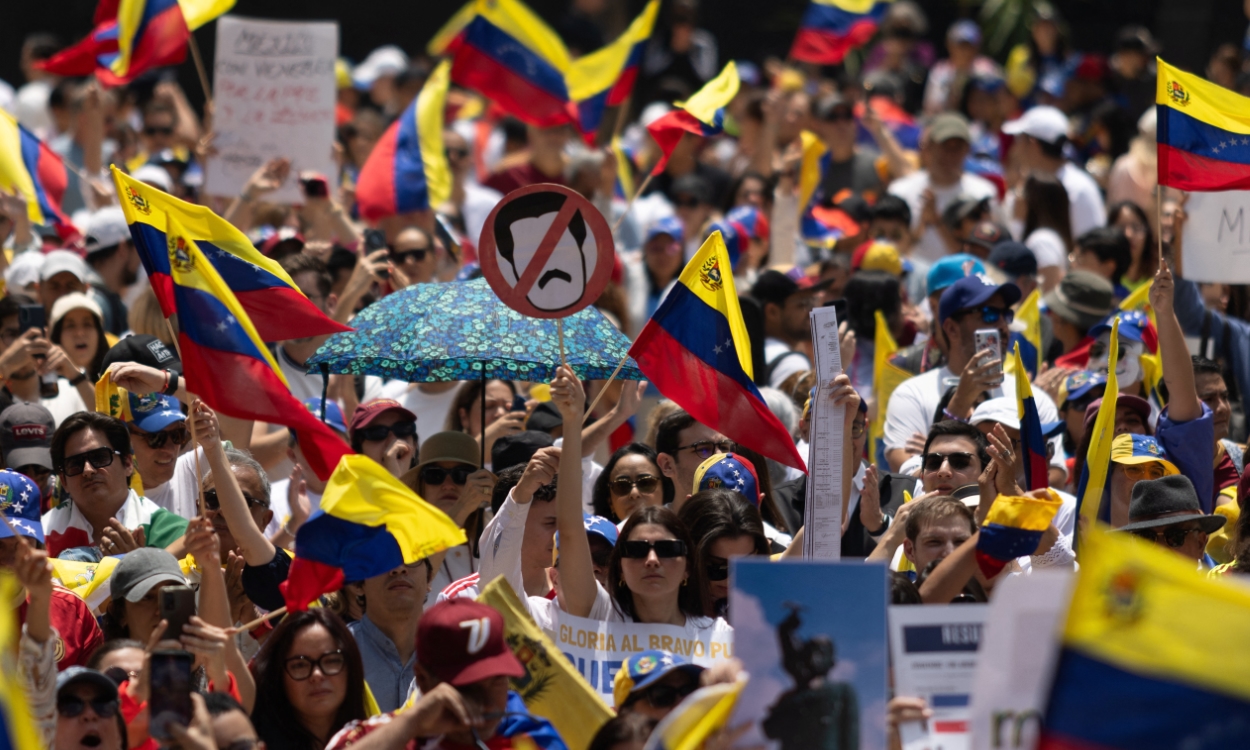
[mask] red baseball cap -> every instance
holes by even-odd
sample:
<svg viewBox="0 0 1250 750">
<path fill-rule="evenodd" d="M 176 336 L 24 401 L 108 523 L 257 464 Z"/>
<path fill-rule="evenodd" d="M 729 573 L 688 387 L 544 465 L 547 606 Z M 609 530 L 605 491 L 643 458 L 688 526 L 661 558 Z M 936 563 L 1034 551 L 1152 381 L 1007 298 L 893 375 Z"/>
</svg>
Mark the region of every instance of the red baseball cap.
<svg viewBox="0 0 1250 750">
<path fill-rule="evenodd" d="M 367 427 L 379 416 L 389 411 L 395 411 L 414 422 L 418 421 L 416 415 L 396 401 L 391 399 L 375 399 L 359 405 L 353 414 L 348 431 L 349 436 L 353 435 L 357 430 Z"/>
<path fill-rule="evenodd" d="M 460 687 L 498 676 L 518 678 L 526 675 L 526 670 L 506 643 L 504 621 L 500 613 L 491 607 L 466 598 L 456 598 L 441 602 L 426 610 L 419 620 L 416 642 L 417 662 L 438 680 Z"/>
</svg>

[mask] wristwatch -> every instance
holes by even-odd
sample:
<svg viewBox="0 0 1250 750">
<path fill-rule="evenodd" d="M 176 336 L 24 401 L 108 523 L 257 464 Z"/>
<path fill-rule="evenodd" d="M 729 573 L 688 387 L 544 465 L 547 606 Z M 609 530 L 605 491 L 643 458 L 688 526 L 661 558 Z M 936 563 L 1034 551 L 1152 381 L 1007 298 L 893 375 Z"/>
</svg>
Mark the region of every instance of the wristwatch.
<svg viewBox="0 0 1250 750">
<path fill-rule="evenodd" d="M 78 375 L 68 381 L 69 385 L 76 387 L 78 385 L 86 381 L 88 377 L 86 370 L 80 370 Z"/>
<path fill-rule="evenodd" d="M 168 383 L 162 393 L 168 396 L 175 396 L 178 389 L 179 381 L 179 374 L 173 371 L 167 370 L 166 373 L 168 377 Z"/>
</svg>

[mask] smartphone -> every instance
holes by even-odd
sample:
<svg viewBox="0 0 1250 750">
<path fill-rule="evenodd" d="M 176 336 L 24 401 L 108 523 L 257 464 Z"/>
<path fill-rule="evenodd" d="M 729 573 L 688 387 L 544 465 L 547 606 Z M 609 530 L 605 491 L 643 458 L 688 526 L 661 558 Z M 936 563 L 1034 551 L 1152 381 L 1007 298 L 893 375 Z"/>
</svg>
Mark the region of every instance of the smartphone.
<svg viewBox="0 0 1250 750">
<path fill-rule="evenodd" d="M 189 652 L 180 650 L 157 650 L 152 653 L 150 659 L 151 682 L 149 704 L 150 717 L 149 733 L 152 737 L 162 740 L 174 739 L 168 727 L 174 722 L 186 728 L 192 722 L 193 706 L 191 698 L 193 656 Z"/>
<path fill-rule="evenodd" d="M 514 397 L 510 411 L 515 412 L 524 412 L 526 409 L 526 398 L 522 395 L 519 394 Z"/>
<path fill-rule="evenodd" d="M 165 586 L 159 592 L 159 605 L 160 617 L 167 622 L 167 629 L 161 639 L 165 640 L 176 640 L 181 637 L 183 630 L 190 618 L 196 614 L 196 608 L 194 592 L 188 585 Z"/>
<path fill-rule="evenodd" d="M 41 305 L 20 305 L 18 312 L 19 330 L 19 335 L 33 328 L 42 329 L 46 328 L 46 317 L 45 308 Z"/>
<path fill-rule="evenodd" d="M 329 194 L 328 180 L 323 176 L 314 172 L 305 172 L 300 175 L 300 183 L 305 196 L 309 198 L 327 198 Z"/>
<path fill-rule="evenodd" d="M 1001 386 L 1003 382 L 1002 351 L 1001 331 L 997 329 L 977 329 L 974 334 L 974 340 L 975 350 L 979 352 L 988 349 L 993 352 L 989 359 L 996 359 L 1000 362 L 995 369 L 996 379 L 991 384 L 995 386 Z M 989 361 L 983 358 L 982 363 Z"/>
<path fill-rule="evenodd" d="M 385 235 L 381 230 L 373 229 L 366 229 L 363 234 L 363 244 L 364 254 L 368 255 L 380 249 L 387 249 L 388 247 Z M 384 268 L 379 271 L 379 275 L 384 279 L 389 278 L 389 269 Z"/>
</svg>

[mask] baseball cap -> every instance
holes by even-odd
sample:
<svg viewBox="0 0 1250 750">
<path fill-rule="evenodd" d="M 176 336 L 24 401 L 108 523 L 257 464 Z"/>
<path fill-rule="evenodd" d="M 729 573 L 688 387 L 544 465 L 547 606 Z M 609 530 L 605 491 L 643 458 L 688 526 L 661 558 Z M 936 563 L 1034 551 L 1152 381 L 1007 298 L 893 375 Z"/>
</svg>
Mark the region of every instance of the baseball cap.
<svg viewBox="0 0 1250 750">
<path fill-rule="evenodd" d="M 150 185 L 168 193 L 172 193 L 174 188 L 173 181 L 169 173 L 165 168 L 152 164 L 145 164 L 134 171 L 130 176 L 135 180 Z"/>
<path fill-rule="evenodd" d="M 356 408 L 347 431 L 349 435 L 353 435 L 357 430 L 367 427 L 380 416 L 388 412 L 397 412 L 403 417 L 415 423 L 418 416 L 393 399 L 384 399 L 380 398 L 371 400 L 361 404 Z"/>
<path fill-rule="evenodd" d="M 618 528 L 609 520 L 600 516 L 583 513 L 583 524 L 588 535 L 595 535 L 607 542 L 610 546 L 615 547 L 619 536 Z M 553 565 L 559 562 L 559 531 L 554 534 Z"/>
<path fill-rule="evenodd" d="M 115 598 L 120 597 L 131 603 L 140 601 L 159 583 L 168 582 L 182 585 L 186 583 L 176 558 L 166 550 L 152 547 L 144 547 L 126 553 L 116 567 L 110 579 L 111 585 L 111 595 Z"/>
<path fill-rule="evenodd" d="M 456 598 L 440 602 L 427 609 L 419 620 L 416 638 L 416 651 L 419 664 L 438 680 L 460 687 L 498 676 L 518 678 L 526 674 L 525 668 L 512 652 L 505 641 L 504 618 L 494 608 L 466 598 Z"/>
<path fill-rule="evenodd" d="M 1036 258 L 1032 251 L 1022 243 L 1009 240 L 1001 242 L 994 246 L 989 257 L 989 263 L 997 268 L 1009 277 L 1014 278 L 1037 275 L 1038 267 Z"/>
<path fill-rule="evenodd" d="M 1089 330 L 1089 337 L 1098 338 L 1102 333 L 1111 331 L 1113 321 L 1117 318 L 1121 319 L 1118 331 L 1118 339 L 1139 342 L 1144 342 L 1144 334 L 1140 319 L 1134 316 L 1130 316 L 1123 313 L 1118 313 L 1108 317 Z"/>
<path fill-rule="evenodd" d="M 943 293 L 939 303 L 939 321 L 943 322 L 960 311 L 982 305 L 996 294 L 1002 296 L 1004 305 L 1011 306 L 1020 300 L 1021 293 L 1018 287 L 1010 282 L 998 285 L 982 274 L 963 278 L 950 285 Z"/>
<path fill-rule="evenodd" d="M 554 438 L 546 432 L 533 430 L 527 430 L 516 434 L 503 436 L 497 439 L 491 448 L 491 461 L 492 471 L 497 474 L 507 468 L 528 463 L 535 453 L 542 448 L 549 447 L 554 444 Z"/>
<path fill-rule="evenodd" d="M 898 251 L 892 243 L 874 240 L 862 243 L 853 253 L 851 263 L 853 269 L 868 271 L 883 271 L 897 276 L 902 274 L 906 269 L 903 261 L 899 256 Z"/>
<path fill-rule="evenodd" d="M 929 126 L 929 140 L 934 143 L 941 143 L 954 138 L 960 139 L 971 144 L 971 133 L 966 119 L 961 115 L 954 113 L 943 113 L 934 117 Z"/>
<path fill-rule="evenodd" d="M 114 247 L 122 242 L 131 240 L 131 234 L 122 209 L 116 206 L 108 206 L 90 214 L 85 223 L 84 230 L 86 242 L 85 251 L 89 257 L 94 252 Z"/>
<path fill-rule="evenodd" d="M 4 278 L 7 290 L 20 291 L 32 284 L 40 281 L 40 273 L 43 262 L 43 254 L 36 252 L 23 252 L 17 254 L 4 273 Z"/>
<path fill-rule="evenodd" d="M 694 478 L 694 492 L 710 489 L 724 489 L 737 492 L 758 507 L 760 501 L 759 482 L 752 463 L 737 453 L 720 453 L 712 456 L 702 462 L 696 470 Z"/>
<path fill-rule="evenodd" d="M 1087 332 L 1113 310 L 1114 288 L 1108 280 L 1091 272 L 1079 270 L 1072 270 L 1067 273 L 1057 286 L 1042 297 L 1048 309 L 1070 323 Z"/>
<path fill-rule="evenodd" d="M 394 75 L 406 69 L 409 64 L 409 59 L 406 53 L 396 45 L 385 45 L 372 51 L 364 60 L 352 70 L 351 77 L 356 87 L 360 89 L 369 89 L 376 80 L 385 75 Z"/>
<path fill-rule="evenodd" d="M 1069 374 L 1060 385 L 1059 394 L 1059 402 L 1061 406 L 1068 401 L 1081 399 L 1096 387 L 1106 385 L 1106 374 L 1085 370 L 1081 370 Z"/>
<path fill-rule="evenodd" d="M 1116 396 L 1116 408 L 1128 408 L 1133 410 L 1141 419 L 1143 423 L 1149 428 L 1152 411 L 1150 403 L 1141 397 L 1121 393 Z M 1087 427 L 1093 423 L 1103 402 L 1103 398 L 1098 398 L 1088 404 L 1086 408 L 1084 420 Z"/>
<path fill-rule="evenodd" d="M 726 248 L 732 267 L 736 268 L 746 240 L 744 228 L 726 219 L 722 219 L 711 223 L 708 227 L 706 234 L 709 238 L 713 232 L 719 231 Z"/>
<path fill-rule="evenodd" d="M 269 233 L 263 233 L 264 237 L 258 248 L 261 253 L 267 257 L 280 259 L 286 256 L 300 252 L 304 246 L 304 238 L 300 233 L 289 227 L 284 227 Z M 278 247 L 288 242 L 290 244 L 280 251 Z"/>
<path fill-rule="evenodd" d="M 759 274 L 755 283 L 751 288 L 750 295 L 762 304 L 769 303 L 784 305 L 786 299 L 798 292 L 803 291 L 810 292 L 825 288 L 832 283 L 832 279 L 817 282 L 811 285 L 803 286 L 797 281 L 786 274 L 774 269 L 769 269 Z"/>
<path fill-rule="evenodd" d="M 3 452 L 3 459 L 6 466 L 16 468 L 34 464 L 50 470 L 54 468 L 51 460 L 50 445 L 55 429 L 55 421 L 50 411 L 40 404 L 29 404 L 18 402 L 0 412 L 0 448 Z"/>
<path fill-rule="evenodd" d="M 330 400 L 324 402 L 319 396 L 304 400 L 303 405 L 319 419 L 336 431 L 344 435 L 348 432 L 342 409 L 337 402 Z"/>
<path fill-rule="evenodd" d="M 1021 427 L 1019 419 L 1018 407 L 1015 398 L 1000 397 L 987 400 L 976 407 L 969 420 L 971 424 L 975 425 L 985 422 L 997 422 L 1008 428 L 1019 430 Z"/>
<path fill-rule="evenodd" d="M 130 410 L 133 418 L 131 424 L 146 432 L 157 432 L 176 422 L 185 421 L 186 417 L 182 412 L 178 401 L 173 397 L 160 393 L 140 395 L 129 393 Z"/>
<path fill-rule="evenodd" d="M 972 20 L 964 19 L 956 22 L 949 27 L 946 38 L 950 41 L 967 43 L 977 45 L 981 43 L 981 31 L 978 25 Z"/>
<path fill-rule="evenodd" d="M 678 670 L 686 671 L 697 679 L 704 671 L 703 667 L 689 663 L 684 658 L 669 651 L 657 650 L 648 650 L 628 657 L 616 674 L 614 684 L 614 701 L 617 708 L 621 707 L 633 693 L 647 688 L 672 672 Z"/>
<path fill-rule="evenodd" d="M 107 351 L 102 361 L 102 371 L 107 371 L 110 365 L 117 362 L 134 362 L 158 369 L 165 369 L 182 374 L 182 364 L 176 352 L 159 339 L 149 334 L 133 334 L 120 340 Z"/>
<path fill-rule="evenodd" d="M 977 197 L 966 195 L 960 195 L 942 211 L 942 222 L 949 227 L 957 227 L 961 222 L 974 214 L 982 212 L 988 209 L 990 205 L 990 196 Z"/>
<path fill-rule="evenodd" d="M 968 237 L 964 240 L 965 244 L 975 245 L 989 251 L 1002 241 L 1011 237 L 1010 233 L 1004 226 L 989 220 L 979 222 L 973 227 Z"/>
<path fill-rule="evenodd" d="M 45 540 L 41 519 L 41 492 L 35 483 L 24 475 L 10 469 L 0 470 L 0 510 L 9 521 L 9 525 L 22 535 L 34 539 L 42 544 Z M 0 539 L 14 536 L 8 526 L 0 524 Z"/>
<path fill-rule="evenodd" d="M 64 689 L 73 684 L 84 683 L 92 685 L 102 691 L 105 700 L 118 700 L 118 685 L 100 671 L 80 666 L 70 666 L 59 672 L 56 678 L 56 691 L 58 695 Z"/>
<path fill-rule="evenodd" d="M 71 311 L 77 309 L 85 309 L 91 312 L 99 321 L 103 321 L 103 313 L 99 304 L 85 293 L 81 292 L 72 292 L 59 297 L 53 305 L 48 322 L 49 329 L 53 328 L 61 319 Z"/>
<path fill-rule="evenodd" d="M 69 272 L 81 281 L 85 283 L 89 275 L 89 270 L 84 260 L 77 254 L 71 251 L 57 249 L 44 254 L 39 275 L 40 281 L 45 281 L 62 272 Z"/>
<path fill-rule="evenodd" d="M 761 240 L 767 240 L 770 235 L 770 226 L 767 216 L 755 206 L 749 205 L 742 205 L 731 209 L 726 215 L 726 219 L 733 224 L 741 226 L 745 231 L 746 235 L 752 239 Z"/>
<path fill-rule="evenodd" d="M 961 253 L 941 258 L 931 266 L 926 278 L 926 286 L 928 294 L 933 294 L 946 288 L 957 281 L 971 274 L 985 274 L 985 268 L 980 259 L 970 254 Z M 965 270 L 965 265 L 970 263 L 971 267 Z"/>
<path fill-rule="evenodd" d="M 679 243 L 684 242 L 684 227 L 681 221 L 677 217 L 669 215 L 661 217 L 653 221 L 648 228 L 645 237 L 644 244 L 648 242 L 658 235 L 664 234 L 668 235 L 674 240 Z"/>
<path fill-rule="evenodd" d="M 1111 460 L 1116 463 L 1131 465 L 1143 464 L 1153 462 L 1158 462 L 1162 464 L 1165 470 L 1165 476 L 1179 474 L 1179 470 L 1172 462 L 1168 460 L 1166 452 L 1156 439 L 1150 436 L 1126 433 L 1115 437 L 1112 442 L 1111 453 Z"/>
<path fill-rule="evenodd" d="M 695 173 L 689 173 L 674 180 L 668 193 L 675 200 L 678 195 L 687 194 L 695 198 L 699 204 L 712 204 L 712 189 L 707 179 Z"/>
<path fill-rule="evenodd" d="M 538 405 L 533 411 L 527 420 L 525 426 L 527 430 L 546 433 L 564 423 L 557 407 L 549 400 Z"/>
<path fill-rule="evenodd" d="M 822 121 L 829 121 L 838 109 L 851 110 L 854 103 L 849 101 L 838 92 L 834 91 L 820 98 L 815 104 L 813 113 L 816 119 Z"/>
<path fill-rule="evenodd" d="M 1002 127 L 1003 132 L 1012 135 L 1028 135 L 1041 141 L 1053 144 L 1057 144 L 1067 137 L 1069 126 L 1068 118 L 1057 108 L 1046 105 L 1039 105 L 1027 110 L 1020 118 L 1006 122 Z"/>
</svg>

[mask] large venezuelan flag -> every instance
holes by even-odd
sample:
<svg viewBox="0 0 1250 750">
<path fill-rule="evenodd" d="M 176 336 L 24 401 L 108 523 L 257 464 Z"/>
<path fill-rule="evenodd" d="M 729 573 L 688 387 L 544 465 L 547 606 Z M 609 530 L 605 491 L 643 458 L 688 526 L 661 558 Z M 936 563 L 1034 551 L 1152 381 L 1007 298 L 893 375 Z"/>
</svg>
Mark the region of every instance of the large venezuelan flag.
<svg viewBox="0 0 1250 750">
<path fill-rule="evenodd" d="M 374 461 L 363 455 L 354 454 L 342 456 L 330 477 L 320 502 L 320 507 L 298 531 L 295 543 L 295 556 L 286 582 L 281 585 L 289 611 L 301 611 L 321 595 L 338 589 L 344 581 L 360 581 L 420 560 L 465 542 L 465 533 L 444 512 L 425 501 Z"/>
<path fill-rule="evenodd" d="M 1032 490 L 1049 487 L 1048 470 L 1047 444 L 1043 435 L 1041 424 L 1029 377 L 1021 360 L 1021 346 L 1017 341 L 1013 351 L 1013 358 L 1015 362 L 1014 374 L 1018 406 L 1018 416 L 1020 423 L 1020 441 L 1025 474 L 1025 489 Z"/>
<path fill-rule="evenodd" d="M 0 108 L 0 189 L 20 193 L 27 203 L 27 216 L 33 224 L 52 224 L 63 239 L 69 239 L 79 234 L 61 208 L 61 200 L 68 183 L 66 168 L 60 157 L 20 124 L 9 114 Z"/>
<path fill-rule="evenodd" d="M 449 82 L 450 61 L 443 60 L 435 69 L 414 101 L 386 131 L 373 149 L 357 180 L 356 195 L 361 217 L 372 222 L 388 216 L 438 207 L 451 196 L 452 179 L 443 144 L 444 109 Z"/>
<path fill-rule="evenodd" d="M 1090 527 L 1098 520 L 1111 462 L 1111 445 L 1115 436 L 1116 405 L 1118 394 L 1118 379 L 1116 371 L 1118 356 L 1118 331 L 1120 322 L 1118 317 L 1113 320 L 1109 346 L 1109 368 L 1104 396 L 1092 428 L 1090 444 L 1082 474 L 1079 480 L 1076 496 L 1079 503 L 1079 514 Z"/>
<path fill-rule="evenodd" d="M 75 44 L 59 52 L 46 60 L 36 63 L 37 68 L 63 77 L 83 77 L 98 73 L 101 81 L 109 85 L 115 77 L 109 67 L 118 55 L 118 26 L 115 18 L 110 18 L 97 25 L 88 35 Z"/>
<path fill-rule="evenodd" d="M 723 132 L 725 108 L 737 94 L 740 84 L 739 76 L 734 62 L 730 61 L 718 76 L 707 83 L 687 101 L 679 104 L 677 108 L 652 122 L 647 129 L 663 153 L 651 173 L 657 175 L 662 173 L 672 152 L 686 133 L 707 137 Z"/>
<path fill-rule="evenodd" d="M 113 174 L 121 204 L 141 258 L 166 318 L 175 312 L 169 245 L 166 228 L 172 216 L 211 259 L 216 270 L 256 324 L 263 341 L 279 341 L 353 330 L 329 318 L 306 297 L 279 264 L 261 254 L 239 230 L 206 207 L 184 202 L 123 173 L 114 166 Z"/>
<path fill-rule="evenodd" d="M 642 12 L 616 41 L 594 52 L 572 62 L 567 78 L 569 93 L 577 108 L 577 126 L 586 141 L 592 143 L 608 107 L 622 105 L 632 92 L 647 44 L 652 34 L 659 8 L 659 0 L 651 0 Z"/>
<path fill-rule="evenodd" d="M 1174 67 L 1157 58 L 1157 101 L 1158 184 L 1191 191 L 1213 191 L 1250 189 L 1250 99 Z"/>
<path fill-rule="evenodd" d="M 851 49 L 864 45 L 873 37 L 892 0 L 812 0 L 805 13 L 790 52 L 790 57 L 796 60 L 827 65 L 840 63 Z"/>
<path fill-rule="evenodd" d="M 532 11 L 518 0 L 478 0 L 472 20 L 467 23 L 456 42 L 451 75 L 452 82 L 478 91 L 512 115 L 526 123 L 540 127 L 563 125 L 573 121 L 573 111 L 565 79 L 570 66 L 569 54 L 559 37 Z"/>
<path fill-rule="evenodd" d="M 805 464 L 785 427 L 769 409 L 753 382 L 749 337 L 744 324 L 730 266 L 727 248 L 719 231 L 714 231 L 687 265 L 665 299 L 642 330 L 629 352 L 650 382 L 699 421 L 760 454 L 803 471 Z"/>
<path fill-rule="evenodd" d="M 129 82 L 144 71 L 157 67 L 179 63 L 185 58 L 186 46 L 190 33 L 231 9 L 236 0 L 119 0 L 116 14 L 118 55 L 109 68 L 117 80 L 105 82 L 112 84 Z"/>
<path fill-rule="evenodd" d="M 1040 289 L 1035 289 L 1019 306 L 1014 318 L 1023 325 L 1023 331 L 1011 331 L 1008 344 L 1018 346 L 1021 353 L 1021 360 L 1030 376 L 1036 376 L 1042 361 L 1042 338 L 1040 318 Z M 1005 364 L 1005 372 L 1011 373 L 1016 363 L 1016 359 L 1009 359 Z"/>
<path fill-rule="evenodd" d="M 1225 579 L 1208 578 L 1195 571 L 1194 562 L 1152 543 L 1091 528 L 1080 551 L 1080 567 L 1062 635 L 1062 643 L 1038 748 L 1042 750 L 1171 750 L 1178 748 L 1250 748 L 1250 643 L 1244 638 L 1211 635 L 1213 624 L 1250 622 L 1250 589 Z"/>
<path fill-rule="evenodd" d="M 319 478 L 328 479 L 341 457 L 351 451 L 345 443 L 291 394 L 289 386 L 251 322 L 248 314 L 175 214 L 166 214 L 166 231 L 169 268 L 178 321 L 180 349 L 188 390 L 198 395 L 212 408 L 229 416 L 288 426 L 295 432 L 311 469 Z"/>
</svg>

